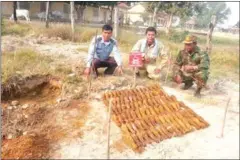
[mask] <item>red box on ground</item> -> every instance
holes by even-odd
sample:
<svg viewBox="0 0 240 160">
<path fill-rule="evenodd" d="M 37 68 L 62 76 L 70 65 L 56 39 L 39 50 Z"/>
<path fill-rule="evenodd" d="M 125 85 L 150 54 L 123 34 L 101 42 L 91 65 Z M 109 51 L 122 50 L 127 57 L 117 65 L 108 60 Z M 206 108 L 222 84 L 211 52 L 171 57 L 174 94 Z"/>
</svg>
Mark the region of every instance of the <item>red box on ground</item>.
<svg viewBox="0 0 240 160">
<path fill-rule="evenodd" d="M 140 52 L 131 52 L 129 58 L 129 66 L 134 67 L 142 67 L 143 66 L 142 53 Z"/>
</svg>

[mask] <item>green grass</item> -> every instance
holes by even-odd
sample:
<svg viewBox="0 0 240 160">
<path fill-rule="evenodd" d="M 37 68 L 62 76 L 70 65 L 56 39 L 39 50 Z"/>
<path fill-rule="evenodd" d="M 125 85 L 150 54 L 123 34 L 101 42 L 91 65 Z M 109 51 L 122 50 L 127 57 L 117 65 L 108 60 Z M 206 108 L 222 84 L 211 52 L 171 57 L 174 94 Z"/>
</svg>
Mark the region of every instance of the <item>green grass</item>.
<svg viewBox="0 0 240 160">
<path fill-rule="evenodd" d="M 228 52 L 230 53 L 218 51 L 217 52 L 213 52 L 210 56 L 211 63 L 210 68 L 210 75 L 212 78 L 216 78 L 227 77 L 235 80 L 239 78 L 239 54 Z"/>
<path fill-rule="evenodd" d="M 211 63 L 210 70 L 210 78 L 231 77 L 238 80 L 239 74 L 239 40 L 233 39 L 226 37 L 221 37 L 213 36 L 213 46 L 212 53 L 210 56 Z M 70 24 L 50 24 L 50 28 L 46 29 L 44 23 L 34 22 L 30 24 L 20 23 L 16 24 L 5 19 L 2 24 L 3 29 L 2 30 L 3 35 L 18 35 L 23 36 L 32 33 L 36 34 L 34 36 L 44 35 L 48 37 L 60 37 L 64 40 L 71 41 L 71 28 Z M 32 68 L 36 68 L 33 66 L 39 66 L 38 63 L 42 63 L 42 66 L 48 68 L 49 66 L 47 63 L 51 58 L 46 59 L 36 54 L 32 51 L 19 51 L 16 53 L 7 53 L 3 55 L 3 62 L 2 66 L 4 67 L 2 75 L 4 79 L 19 70 L 26 70 L 26 72 L 33 72 Z M 170 32 L 170 36 L 167 36 L 164 31 L 158 31 L 157 38 L 162 41 L 165 46 L 171 51 L 173 61 L 178 53 L 185 46 L 181 43 L 185 37 L 189 33 L 185 31 L 172 31 Z M 121 52 L 123 56 L 124 66 L 128 66 L 128 54 L 131 50 L 133 46 L 137 41 L 146 35 L 137 35 L 136 32 L 124 29 L 120 29 L 118 40 L 118 45 Z M 79 43 L 83 43 L 90 42 L 93 37 L 96 33 L 96 30 L 98 30 L 98 34 L 101 34 L 101 28 L 88 27 L 76 25 L 74 38 L 75 42 Z M 205 50 L 206 42 L 206 36 L 198 35 L 198 43 L 201 48 Z M 54 72 L 65 75 L 70 73 L 70 69 L 63 69 L 68 66 L 62 67 L 57 66 Z M 88 48 L 80 48 L 76 49 L 81 52 L 87 52 Z M 41 61 L 37 61 L 39 57 Z M 28 70 L 24 68 L 31 68 Z"/>
<path fill-rule="evenodd" d="M 15 35 L 24 36 L 28 34 L 32 30 L 30 24 L 20 23 L 21 22 L 16 23 L 4 20 L 3 19 L 2 28 L 2 35 Z"/>
<path fill-rule="evenodd" d="M 24 48 L 16 52 L 4 53 L 2 56 L 2 73 L 1 77 L 3 83 L 9 78 L 14 75 L 20 74 L 23 76 L 29 76 L 35 74 L 50 74 L 64 78 L 65 77 L 69 74 L 73 72 L 70 65 L 66 65 L 62 66 L 61 64 L 57 64 L 55 60 L 52 57 L 35 52 L 33 49 L 28 48 Z"/>
<path fill-rule="evenodd" d="M 40 25 L 33 28 L 34 31 L 36 35 L 43 35 L 49 38 L 54 37 L 59 37 L 64 40 L 72 40 L 72 37 L 71 26 L 66 24 L 61 24 L 59 25 L 50 25 L 50 27 L 48 28 L 43 27 L 45 26 Z M 82 27 L 75 25 L 74 41 L 77 42 L 81 43 L 90 42 L 93 37 L 96 33 L 96 29 L 94 28 L 90 28 Z M 98 34 L 100 34 L 100 29 L 97 30 L 99 30 Z M 34 26 L 36 25 L 35 23 Z"/>
<path fill-rule="evenodd" d="M 53 60 L 50 57 L 41 55 L 37 53 L 31 49 L 25 48 L 27 49 L 22 49 L 16 52 L 10 53 L 4 53 L 2 56 L 2 82 L 4 82 L 10 77 L 16 74 L 19 74 L 27 76 L 29 75 L 36 74 L 47 74 L 49 70 L 50 64 Z"/>
</svg>

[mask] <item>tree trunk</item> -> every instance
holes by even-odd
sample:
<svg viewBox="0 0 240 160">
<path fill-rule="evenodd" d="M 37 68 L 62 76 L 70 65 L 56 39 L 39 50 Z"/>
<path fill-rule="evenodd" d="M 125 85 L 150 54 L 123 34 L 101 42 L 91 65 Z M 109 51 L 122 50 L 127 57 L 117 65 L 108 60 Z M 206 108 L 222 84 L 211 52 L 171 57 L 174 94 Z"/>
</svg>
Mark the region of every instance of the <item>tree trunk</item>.
<svg viewBox="0 0 240 160">
<path fill-rule="evenodd" d="M 161 2 L 158 2 L 158 5 L 155 6 L 153 15 L 152 19 L 153 18 L 151 23 L 151 27 L 152 26 L 156 27 L 157 25 L 156 21 L 156 17 L 157 11 L 159 7 Z"/>
<path fill-rule="evenodd" d="M 111 8 L 110 18 L 110 22 L 109 22 L 111 26 L 112 24 L 112 19 L 113 15 L 114 5 L 112 5 Z"/>
<path fill-rule="evenodd" d="M 214 14 L 211 19 L 211 21 L 209 25 L 209 30 L 207 36 L 207 45 L 206 50 L 208 54 L 211 54 L 212 48 L 212 35 L 214 28 L 216 24 L 216 17 Z"/>
<path fill-rule="evenodd" d="M 71 7 L 70 5 L 71 9 L 71 21 L 72 35 L 72 41 L 74 41 L 74 31 L 75 33 L 74 26 L 74 1 L 71 1 L 70 3 Z"/>
<path fill-rule="evenodd" d="M 46 24 L 46 28 L 49 28 L 49 3 L 51 2 L 47 1 L 46 4 L 46 11 L 45 18 Z"/>
<path fill-rule="evenodd" d="M 79 5 L 75 7 L 75 10 L 77 14 L 77 18 L 78 22 L 82 22 L 83 20 L 83 14 L 86 7 L 85 6 L 81 6 Z"/>
<path fill-rule="evenodd" d="M 98 16 L 99 14 L 98 19 L 99 24 L 101 22 L 101 18 L 100 13 L 101 15 L 101 9 L 99 5 L 98 10 Z"/>
<path fill-rule="evenodd" d="M 168 24 L 167 22 L 166 34 L 169 35 L 171 26 L 172 24 L 173 14 L 171 12 L 169 19 Z"/>
<path fill-rule="evenodd" d="M 17 1 L 17 9 L 20 9 L 20 3 L 21 2 Z"/>
<path fill-rule="evenodd" d="M 119 11 L 118 6 L 115 6 L 114 17 L 114 36 L 117 40 L 118 36 L 119 24 L 119 12 L 118 14 Z"/>
<path fill-rule="evenodd" d="M 17 16 L 16 12 L 17 6 L 17 2 L 15 0 L 13 3 L 13 17 L 16 24 L 17 22 Z"/>
</svg>

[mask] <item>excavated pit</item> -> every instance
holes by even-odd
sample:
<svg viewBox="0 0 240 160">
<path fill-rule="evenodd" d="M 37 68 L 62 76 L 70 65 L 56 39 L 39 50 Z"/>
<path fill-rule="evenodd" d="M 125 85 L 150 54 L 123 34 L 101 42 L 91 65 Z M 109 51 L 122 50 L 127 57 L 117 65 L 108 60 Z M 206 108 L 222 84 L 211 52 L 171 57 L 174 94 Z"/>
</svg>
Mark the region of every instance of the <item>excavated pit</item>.
<svg viewBox="0 0 240 160">
<path fill-rule="evenodd" d="M 3 158 L 17 159 L 20 158 L 45 158 L 49 157 L 49 144 L 55 140 L 51 136 L 54 132 L 59 134 L 54 136 L 57 141 L 58 137 L 64 136 L 66 134 L 58 127 L 53 127 L 53 125 L 49 123 L 46 123 L 46 121 L 50 122 L 50 115 L 54 110 L 53 105 L 52 104 L 56 103 L 56 99 L 61 93 L 61 87 L 62 83 L 60 79 L 56 77 L 49 75 L 33 75 L 25 78 L 16 76 L 9 78 L 1 87 L 2 124 L 2 152 L 1 154 Z"/>
<path fill-rule="evenodd" d="M 8 79 L 1 87 L 1 97 L 2 103 L 9 103 L 9 102 L 14 100 L 23 101 L 30 101 L 41 102 L 55 100 L 53 99 L 60 95 L 61 91 L 61 86 L 62 84 L 59 78 L 51 76 L 52 75 L 34 75 L 32 76 L 26 77 L 24 78 L 15 76 Z"/>
</svg>

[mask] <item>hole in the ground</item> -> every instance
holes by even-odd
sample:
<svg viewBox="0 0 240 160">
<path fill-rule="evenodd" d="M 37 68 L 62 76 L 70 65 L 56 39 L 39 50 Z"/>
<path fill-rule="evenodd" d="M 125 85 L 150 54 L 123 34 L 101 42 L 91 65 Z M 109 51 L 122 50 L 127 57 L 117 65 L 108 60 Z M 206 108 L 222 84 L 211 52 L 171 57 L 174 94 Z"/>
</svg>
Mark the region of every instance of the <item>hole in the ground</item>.
<svg viewBox="0 0 240 160">
<path fill-rule="evenodd" d="M 3 103 L 6 103 L 13 100 L 17 100 L 21 102 L 27 102 L 25 101 L 36 102 L 43 102 L 55 100 L 56 97 L 60 95 L 61 91 L 61 80 L 58 78 L 54 77 L 50 75 L 34 75 L 32 76 L 26 77 L 24 78 L 15 76 L 10 78 L 3 84 L 2 83 L 1 99 Z"/>
</svg>

